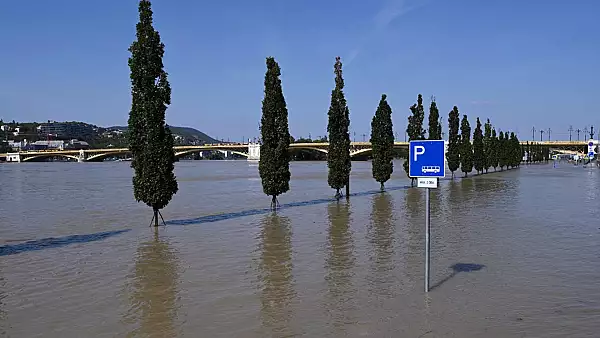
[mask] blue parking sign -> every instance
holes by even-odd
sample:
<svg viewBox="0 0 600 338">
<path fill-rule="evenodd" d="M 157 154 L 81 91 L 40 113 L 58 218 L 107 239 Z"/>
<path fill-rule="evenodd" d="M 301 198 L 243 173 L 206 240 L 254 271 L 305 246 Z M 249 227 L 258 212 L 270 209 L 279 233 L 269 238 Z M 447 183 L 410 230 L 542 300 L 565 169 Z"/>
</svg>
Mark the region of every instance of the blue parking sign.
<svg viewBox="0 0 600 338">
<path fill-rule="evenodd" d="M 424 177 L 445 177 L 445 142 L 442 140 L 419 140 L 417 141 L 410 141 L 409 146 L 409 175 L 411 178 Z"/>
</svg>

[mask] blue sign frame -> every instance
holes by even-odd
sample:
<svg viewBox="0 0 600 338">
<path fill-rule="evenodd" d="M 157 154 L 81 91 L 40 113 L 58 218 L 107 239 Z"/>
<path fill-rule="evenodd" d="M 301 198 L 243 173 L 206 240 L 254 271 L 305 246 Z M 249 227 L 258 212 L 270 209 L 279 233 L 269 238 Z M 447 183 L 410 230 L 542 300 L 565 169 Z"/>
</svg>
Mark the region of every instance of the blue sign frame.
<svg viewBox="0 0 600 338">
<path fill-rule="evenodd" d="M 413 178 L 424 177 L 437 177 L 441 178 L 445 177 L 446 160 L 445 153 L 445 140 L 416 140 L 409 142 L 409 177 Z"/>
</svg>

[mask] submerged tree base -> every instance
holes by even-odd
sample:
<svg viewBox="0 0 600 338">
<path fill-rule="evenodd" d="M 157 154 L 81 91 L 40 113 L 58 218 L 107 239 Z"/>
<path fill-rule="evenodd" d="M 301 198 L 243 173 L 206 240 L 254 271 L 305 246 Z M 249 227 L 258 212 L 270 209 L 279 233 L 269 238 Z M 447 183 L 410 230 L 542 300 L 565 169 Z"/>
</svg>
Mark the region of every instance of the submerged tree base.
<svg viewBox="0 0 600 338">
<path fill-rule="evenodd" d="M 152 219 L 150 223 L 150 227 L 151 226 L 155 225 L 153 226 L 157 227 L 159 226 L 159 222 L 158 217 L 160 216 L 161 221 L 162 219 L 163 226 L 166 226 L 166 223 L 159 209 L 154 209 L 154 213 Z"/>
<path fill-rule="evenodd" d="M 270 205 L 270 209 L 273 211 L 275 211 L 280 208 L 280 205 L 276 196 L 272 196 L 272 200 Z"/>
</svg>

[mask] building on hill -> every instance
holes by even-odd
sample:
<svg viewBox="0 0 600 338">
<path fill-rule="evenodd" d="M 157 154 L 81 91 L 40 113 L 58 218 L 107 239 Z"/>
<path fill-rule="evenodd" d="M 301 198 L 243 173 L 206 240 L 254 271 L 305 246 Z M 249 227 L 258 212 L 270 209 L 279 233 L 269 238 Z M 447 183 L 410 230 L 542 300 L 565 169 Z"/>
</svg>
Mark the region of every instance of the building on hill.
<svg viewBox="0 0 600 338">
<path fill-rule="evenodd" d="M 60 139 L 89 139 L 93 136 L 94 132 L 94 126 L 81 122 L 50 122 L 46 123 L 43 123 L 38 126 L 38 133 L 48 137 L 50 135 Z"/>
</svg>

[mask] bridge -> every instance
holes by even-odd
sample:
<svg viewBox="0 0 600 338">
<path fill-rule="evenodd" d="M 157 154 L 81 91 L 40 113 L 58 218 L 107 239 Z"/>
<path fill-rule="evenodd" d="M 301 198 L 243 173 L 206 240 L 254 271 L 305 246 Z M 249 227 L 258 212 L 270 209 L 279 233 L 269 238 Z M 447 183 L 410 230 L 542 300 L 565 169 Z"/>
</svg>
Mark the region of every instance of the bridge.
<svg viewBox="0 0 600 338">
<path fill-rule="evenodd" d="M 4 158 L 8 162 L 22 162 L 37 161 L 52 158 L 65 158 L 75 160 L 79 162 L 101 162 L 107 158 L 128 156 L 132 155 L 128 148 L 107 148 L 105 149 L 69 150 L 50 150 L 24 151 L 12 153 L 0 154 L 0 158 Z M 260 157 L 260 145 L 256 143 L 249 143 L 245 144 L 237 143 L 232 143 L 228 144 L 213 144 L 182 146 L 174 146 L 175 158 L 180 158 L 195 153 L 206 151 L 213 151 L 230 152 L 245 157 L 249 160 L 258 160 Z M 553 152 L 586 154 L 588 141 L 522 141 L 521 145 L 540 146 L 549 146 Z M 289 148 L 291 152 L 301 150 L 305 150 L 319 152 L 327 154 L 329 143 L 292 143 Z M 354 158 L 361 155 L 367 155 L 372 151 L 371 142 L 351 142 L 350 149 L 350 156 Z M 398 149 L 408 149 L 408 142 L 395 142 L 394 147 Z"/>
</svg>

